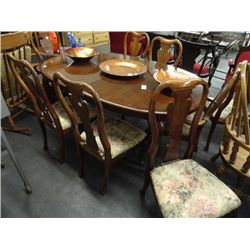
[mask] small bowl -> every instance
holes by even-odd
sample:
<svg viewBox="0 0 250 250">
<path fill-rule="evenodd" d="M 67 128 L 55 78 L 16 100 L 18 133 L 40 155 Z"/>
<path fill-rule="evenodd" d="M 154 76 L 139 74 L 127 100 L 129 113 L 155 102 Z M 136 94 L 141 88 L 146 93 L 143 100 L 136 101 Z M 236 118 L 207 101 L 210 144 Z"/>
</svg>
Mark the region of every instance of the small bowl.
<svg viewBox="0 0 250 250">
<path fill-rule="evenodd" d="M 75 48 L 69 48 L 64 50 L 65 55 L 69 57 L 75 61 L 76 62 L 84 62 L 88 61 L 92 58 L 98 54 L 98 51 L 97 53 L 96 49 L 88 47 L 77 47 Z"/>
</svg>

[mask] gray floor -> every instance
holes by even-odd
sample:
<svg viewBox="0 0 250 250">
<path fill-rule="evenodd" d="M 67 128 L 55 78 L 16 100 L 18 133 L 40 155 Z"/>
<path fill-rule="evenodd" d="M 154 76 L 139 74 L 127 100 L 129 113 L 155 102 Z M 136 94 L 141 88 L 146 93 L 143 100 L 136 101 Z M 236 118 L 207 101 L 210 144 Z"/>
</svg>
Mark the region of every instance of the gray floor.
<svg viewBox="0 0 250 250">
<path fill-rule="evenodd" d="M 85 181 L 78 177 L 78 163 L 75 152 L 73 139 L 69 136 L 66 138 L 67 150 L 66 162 L 61 165 L 54 159 L 58 152 L 58 147 L 56 135 L 52 131 L 48 131 L 50 153 L 46 152 L 42 150 L 42 138 L 40 128 L 36 119 L 33 115 L 24 112 L 19 118 L 15 120 L 17 126 L 26 126 L 31 127 L 32 131 L 28 135 L 6 132 L 6 134 L 13 148 L 21 162 L 23 168 L 32 185 L 33 193 L 29 195 L 24 192 L 23 185 L 8 156 L 6 156 L 2 159 L 5 164 L 5 168 L 1 172 L 1 217 L 91 217 L 131 217 L 135 218 L 142 217 L 160 217 L 151 189 L 149 189 L 144 199 L 141 199 L 139 191 L 143 183 L 143 166 L 138 164 L 138 152 L 135 152 L 117 165 L 113 170 L 110 179 L 107 194 L 103 196 L 99 194 L 98 189 L 103 169 L 98 162 L 91 158 L 87 159 L 87 176 Z M 220 159 L 215 163 L 210 162 L 210 157 L 218 152 L 218 148 L 223 132 L 223 126 L 218 126 L 208 153 L 203 151 L 210 121 L 205 127 L 201 135 L 199 146 L 199 151 L 195 154 L 193 158 L 213 172 L 218 165 L 222 163 Z M 250 203 L 243 202 L 242 206 L 238 211 L 238 217 L 250 217 Z M 217 93 L 223 81 L 214 79 L 212 86 L 210 90 L 213 96 Z M 131 118 L 126 118 L 138 126 L 145 128 L 147 124 L 143 121 Z M 224 179 L 225 183 L 235 184 L 235 175 L 229 174 Z M 222 58 L 220 68 L 227 69 L 227 58 Z M 162 150 L 165 141 L 166 143 L 166 138 L 162 138 Z M 185 144 L 181 147 L 184 151 Z M 229 55 L 230 58 L 235 55 Z"/>
</svg>

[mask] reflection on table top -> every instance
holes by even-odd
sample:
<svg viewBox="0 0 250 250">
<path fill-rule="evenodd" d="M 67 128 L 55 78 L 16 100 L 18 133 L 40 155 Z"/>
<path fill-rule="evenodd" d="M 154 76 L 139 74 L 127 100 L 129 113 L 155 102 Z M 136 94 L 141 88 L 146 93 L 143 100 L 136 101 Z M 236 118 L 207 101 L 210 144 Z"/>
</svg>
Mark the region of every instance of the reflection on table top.
<svg viewBox="0 0 250 250">
<path fill-rule="evenodd" d="M 149 64 L 148 59 L 129 58 L 134 60 L 138 60 L 148 66 L 148 71 L 144 74 L 140 76 L 124 78 L 125 77 L 118 77 L 110 76 L 102 72 L 99 67 L 100 63 L 107 60 L 117 58 L 125 58 L 120 54 L 99 52 L 101 53 L 89 61 L 84 63 L 74 63 L 70 58 L 66 57 L 65 63 L 62 56 L 58 56 L 50 59 L 43 63 L 41 69 L 43 74 L 50 80 L 52 80 L 54 73 L 59 72 L 67 78 L 74 81 L 82 81 L 91 85 L 97 92 L 103 104 L 109 108 L 117 110 L 124 113 L 147 119 L 149 103 L 153 92 L 155 88 L 159 83 L 155 80 L 153 76 L 156 71 L 154 62 Z M 166 104 L 170 102 L 172 98 L 166 95 L 162 94 L 156 107 L 158 115 L 166 114 Z M 197 78 L 197 76 L 180 68 L 174 69 L 172 65 L 167 65 L 168 69 L 172 72 L 168 77 L 170 77 L 178 75 L 185 76 L 188 78 Z M 197 88 L 192 95 L 192 103 L 191 110 L 195 109 L 200 98 L 201 89 Z"/>
</svg>

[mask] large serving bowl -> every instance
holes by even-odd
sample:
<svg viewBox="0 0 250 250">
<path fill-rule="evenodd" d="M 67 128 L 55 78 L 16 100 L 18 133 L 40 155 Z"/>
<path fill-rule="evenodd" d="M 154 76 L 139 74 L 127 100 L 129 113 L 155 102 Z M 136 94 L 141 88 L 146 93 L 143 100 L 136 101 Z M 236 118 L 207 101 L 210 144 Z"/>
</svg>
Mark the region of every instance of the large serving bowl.
<svg viewBox="0 0 250 250">
<path fill-rule="evenodd" d="M 74 48 L 69 48 L 64 50 L 65 55 L 69 57 L 75 61 L 76 62 L 84 62 L 88 61 L 92 58 L 98 54 L 98 53 L 94 48 L 86 47 L 78 47 Z"/>
<path fill-rule="evenodd" d="M 147 66 L 139 62 L 134 60 L 116 59 L 112 59 L 105 61 L 100 64 L 99 67 L 103 72 L 107 74 L 112 76 L 125 77 L 133 77 L 141 75 L 147 72 L 148 69 Z"/>
</svg>

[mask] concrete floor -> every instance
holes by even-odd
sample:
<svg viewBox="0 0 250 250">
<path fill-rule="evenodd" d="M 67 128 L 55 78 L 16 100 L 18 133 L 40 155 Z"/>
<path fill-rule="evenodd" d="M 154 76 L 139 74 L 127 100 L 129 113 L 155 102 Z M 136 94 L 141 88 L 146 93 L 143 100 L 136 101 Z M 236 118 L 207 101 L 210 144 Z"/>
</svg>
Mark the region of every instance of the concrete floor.
<svg viewBox="0 0 250 250">
<path fill-rule="evenodd" d="M 100 180 L 103 170 L 99 163 L 89 157 L 87 160 L 86 182 L 78 177 L 78 167 L 79 163 L 76 157 L 73 139 L 69 135 L 66 139 L 67 152 L 65 164 L 59 164 L 55 158 L 58 154 L 58 144 L 56 136 L 53 131 L 48 130 L 49 146 L 49 152 L 42 151 L 42 138 L 40 128 L 36 119 L 32 114 L 24 113 L 15 120 L 17 126 L 31 127 L 31 132 L 25 135 L 16 133 L 5 132 L 17 156 L 20 160 L 24 171 L 30 182 L 33 190 L 33 194 L 26 194 L 21 181 L 8 156 L 5 156 L 2 160 L 5 164 L 5 168 L 1 172 L 1 216 L 6 218 L 27 217 L 37 217 L 41 218 L 48 217 L 79 217 L 88 218 L 102 217 L 117 218 L 121 217 L 132 218 L 136 218 L 159 217 L 160 215 L 150 187 L 144 199 L 141 198 L 139 192 L 143 184 L 144 178 L 141 170 L 145 167 L 138 164 L 138 153 L 134 152 L 128 157 L 119 163 L 113 170 L 111 174 L 107 193 L 103 197 L 97 190 L 100 184 Z M 218 165 L 222 163 L 220 159 L 215 163 L 210 162 L 210 157 L 217 153 L 220 141 L 223 134 L 223 126 L 218 126 L 212 141 L 209 152 L 203 151 L 210 123 L 209 121 L 203 131 L 200 138 L 198 154 L 195 152 L 194 159 L 213 172 Z M 250 203 L 244 202 L 238 211 L 237 217 L 250 217 Z M 212 97 L 216 94 L 223 82 L 215 79 L 210 89 Z M 144 129 L 148 125 L 143 121 L 132 118 L 125 118 Z M 234 175 L 230 174 L 222 179 L 227 183 L 234 184 L 236 179 Z M 219 68 L 227 69 L 227 58 L 222 58 Z M 167 138 L 162 138 L 162 149 L 165 142 Z M 184 153 L 185 146 L 185 142 L 181 149 Z M 229 55 L 228 58 L 234 57 L 236 55 Z"/>
</svg>

